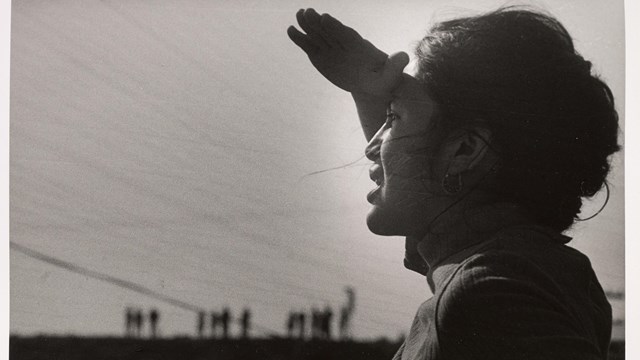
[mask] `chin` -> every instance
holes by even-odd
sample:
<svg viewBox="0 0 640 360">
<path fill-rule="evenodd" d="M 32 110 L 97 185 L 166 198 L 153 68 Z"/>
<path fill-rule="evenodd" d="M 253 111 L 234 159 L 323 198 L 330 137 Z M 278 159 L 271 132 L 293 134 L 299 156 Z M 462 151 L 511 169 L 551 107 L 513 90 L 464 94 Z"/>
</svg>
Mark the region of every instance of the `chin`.
<svg viewBox="0 0 640 360">
<path fill-rule="evenodd" d="M 399 223 L 395 217 L 389 214 L 385 214 L 385 212 L 378 208 L 374 206 L 368 214 L 366 220 L 367 226 L 371 232 L 377 235 L 386 236 L 400 236 L 407 235 L 400 229 L 402 228 Z"/>
</svg>

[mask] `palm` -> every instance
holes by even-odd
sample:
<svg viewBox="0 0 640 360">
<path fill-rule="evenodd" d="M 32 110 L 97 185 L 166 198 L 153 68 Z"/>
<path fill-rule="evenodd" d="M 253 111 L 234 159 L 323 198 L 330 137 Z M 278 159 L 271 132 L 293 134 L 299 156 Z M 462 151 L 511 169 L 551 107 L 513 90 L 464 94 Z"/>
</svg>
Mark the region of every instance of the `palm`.
<svg viewBox="0 0 640 360">
<path fill-rule="evenodd" d="M 319 15 L 312 9 L 298 12 L 297 19 L 300 26 L 306 33 L 305 34 L 290 26 L 288 31 L 289 35 L 294 42 L 305 51 L 313 65 L 321 74 L 335 85 L 348 92 L 361 92 L 376 95 L 384 95 L 390 92 L 393 87 L 399 80 L 402 70 L 408 59 L 401 61 L 398 72 L 398 66 L 392 69 L 389 60 L 388 55 L 363 38 L 354 30 L 342 24 L 337 20 L 327 14 Z"/>
</svg>

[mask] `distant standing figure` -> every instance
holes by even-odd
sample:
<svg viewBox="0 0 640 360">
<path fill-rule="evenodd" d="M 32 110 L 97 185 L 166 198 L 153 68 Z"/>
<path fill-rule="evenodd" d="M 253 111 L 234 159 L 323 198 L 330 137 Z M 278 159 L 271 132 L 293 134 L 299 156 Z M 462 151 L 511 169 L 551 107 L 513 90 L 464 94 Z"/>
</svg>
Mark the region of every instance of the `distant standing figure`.
<svg viewBox="0 0 640 360">
<path fill-rule="evenodd" d="M 141 310 L 137 309 L 135 312 L 135 327 L 136 337 L 140 337 L 144 323 L 144 318 Z"/>
<path fill-rule="evenodd" d="M 321 338 L 323 332 L 322 327 L 323 317 L 323 313 L 321 310 L 317 309 L 314 307 L 311 311 L 311 338 L 315 339 L 317 338 Z"/>
<path fill-rule="evenodd" d="M 159 319 L 159 314 L 158 310 L 154 308 L 150 312 L 149 316 L 151 331 L 151 337 L 156 339 L 157 335 L 157 327 Z"/>
<path fill-rule="evenodd" d="M 211 323 L 211 336 L 212 338 L 216 338 L 217 334 L 217 329 L 219 325 L 220 320 L 220 316 L 219 315 L 216 311 L 212 311 L 210 315 Z"/>
<path fill-rule="evenodd" d="M 331 337 L 331 322 L 333 315 L 331 308 L 327 305 L 322 313 L 321 322 L 321 337 L 326 339 L 330 339 Z"/>
<path fill-rule="evenodd" d="M 351 335 L 351 321 L 352 315 L 355 309 L 355 293 L 354 289 L 350 287 L 346 287 L 345 292 L 347 295 L 347 301 L 345 305 L 341 309 L 339 324 L 340 338 L 343 339 L 348 339 Z"/>
<path fill-rule="evenodd" d="M 300 312 L 297 317 L 298 321 L 297 321 L 299 333 L 299 337 L 300 339 L 304 339 L 305 335 L 306 325 L 306 316 L 304 312 Z"/>
<path fill-rule="evenodd" d="M 228 338 L 229 334 L 229 325 L 231 318 L 229 309 L 225 306 L 221 315 L 221 321 L 223 334 L 223 338 Z"/>
<path fill-rule="evenodd" d="M 202 338 L 204 334 L 205 317 L 205 313 L 204 311 L 200 311 L 198 312 L 197 329 L 197 333 L 199 338 Z"/>
<path fill-rule="evenodd" d="M 245 308 L 242 314 L 240 319 L 241 329 L 241 334 L 242 338 L 246 338 L 245 339 L 249 337 L 250 327 L 251 314 L 250 310 Z"/>
<path fill-rule="evenodd" d="M 134 316 L 133 311 L 129 306 L 125 310 L 125 336 L 130 337 L 133 335 Z"/>
<path fill-rule="evenodd" d="M 299 319 L 298 317 L 298 313 L 290 312 L 287 319 L 286 325 L 288 338 L 292 338 L 293 336 L 294 328 Z"/>
</svg>

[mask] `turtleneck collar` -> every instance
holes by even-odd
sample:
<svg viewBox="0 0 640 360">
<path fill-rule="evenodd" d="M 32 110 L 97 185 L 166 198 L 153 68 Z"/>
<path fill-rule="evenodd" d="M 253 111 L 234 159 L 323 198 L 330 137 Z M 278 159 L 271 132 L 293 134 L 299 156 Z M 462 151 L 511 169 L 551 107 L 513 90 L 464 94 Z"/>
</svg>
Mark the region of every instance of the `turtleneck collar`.
<svg viewBox="0 0 640 360">
<path fill-rule="evenodd" d="M 455 219 L 439 221 L 425 236 L 420 239 L 408 237 L 406 241 L 406 249 L 405 266 L 426 276 L 432 291 L 435 291 L 436 284 L 434 282 L 433 275 L 439 265 L 449 258 L 456 254 L 466 254 L 467 250 L 473 251 L 478 245 L 488 240 L 499 230 L 515 226 L 532 224 L 531 220 L 524 213 L 518 205 L 507 203 L 495 203 L 466 211 Z"/>
</svg>

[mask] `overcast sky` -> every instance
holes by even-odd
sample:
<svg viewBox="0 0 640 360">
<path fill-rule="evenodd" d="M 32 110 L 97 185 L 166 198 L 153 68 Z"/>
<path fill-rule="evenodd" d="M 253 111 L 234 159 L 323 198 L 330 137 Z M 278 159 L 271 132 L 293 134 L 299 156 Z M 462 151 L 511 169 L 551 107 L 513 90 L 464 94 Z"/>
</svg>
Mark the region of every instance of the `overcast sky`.
<svg viewBox="0 0 640 360">
<path fill-rule="evenodd" d="M 288 311 L 330 305 L 337 311 L 345 300 L 343 286 L 355 286 L 357 298 L 354 332 L 359 337 L 395 336 L 408 329 L 417 306 L 430 295 L 424 279 L 402 267 L 404 239 L 370 235 L 364 221 L 368 206 L 364 196 L 374 185 L 368 178 L 368 161 L 363 158 L 364 142 L 350 96 L 323 80 L 285 34 L 301 6 L 331 13 L 386 51 L 410 51 L 432 21 L 467 14 L 469 10 L 492 10 L 505 1 L 407 1 L 400 5 L 387 1 L 153 1 L 90 1 L 20 1 L 12 3 L 10 191 L 11 241 L 83 268 L 135 283 L 162 295 L 214 311 L 227 304 L 235 315 L 245 306 L 252 308 L 256 325 L 282 333 Z M 11 250 L 11 333 L 122 334 L 125 306 L 160 309 L 163 335 L 194 334 L 194 313 L 121 287 L 62 269 Z M 578 49 L 612 88 L 624 126 L 624 30 L 622 2 L 557 0 L 534 2 L 560 19 L 574 37 Z M 614 159 L 610 201 L 598 218 L 576 225 L 572 245 L 589 255 L 605 290 L 624 291 L 623 165 L 621 154 Z M 585 208 L 585 216 L 596 211 L 605 199 L 601 195 Z M 614 317 L 624 317 L 623 303 L 615 301 Z"/>
</svg>

